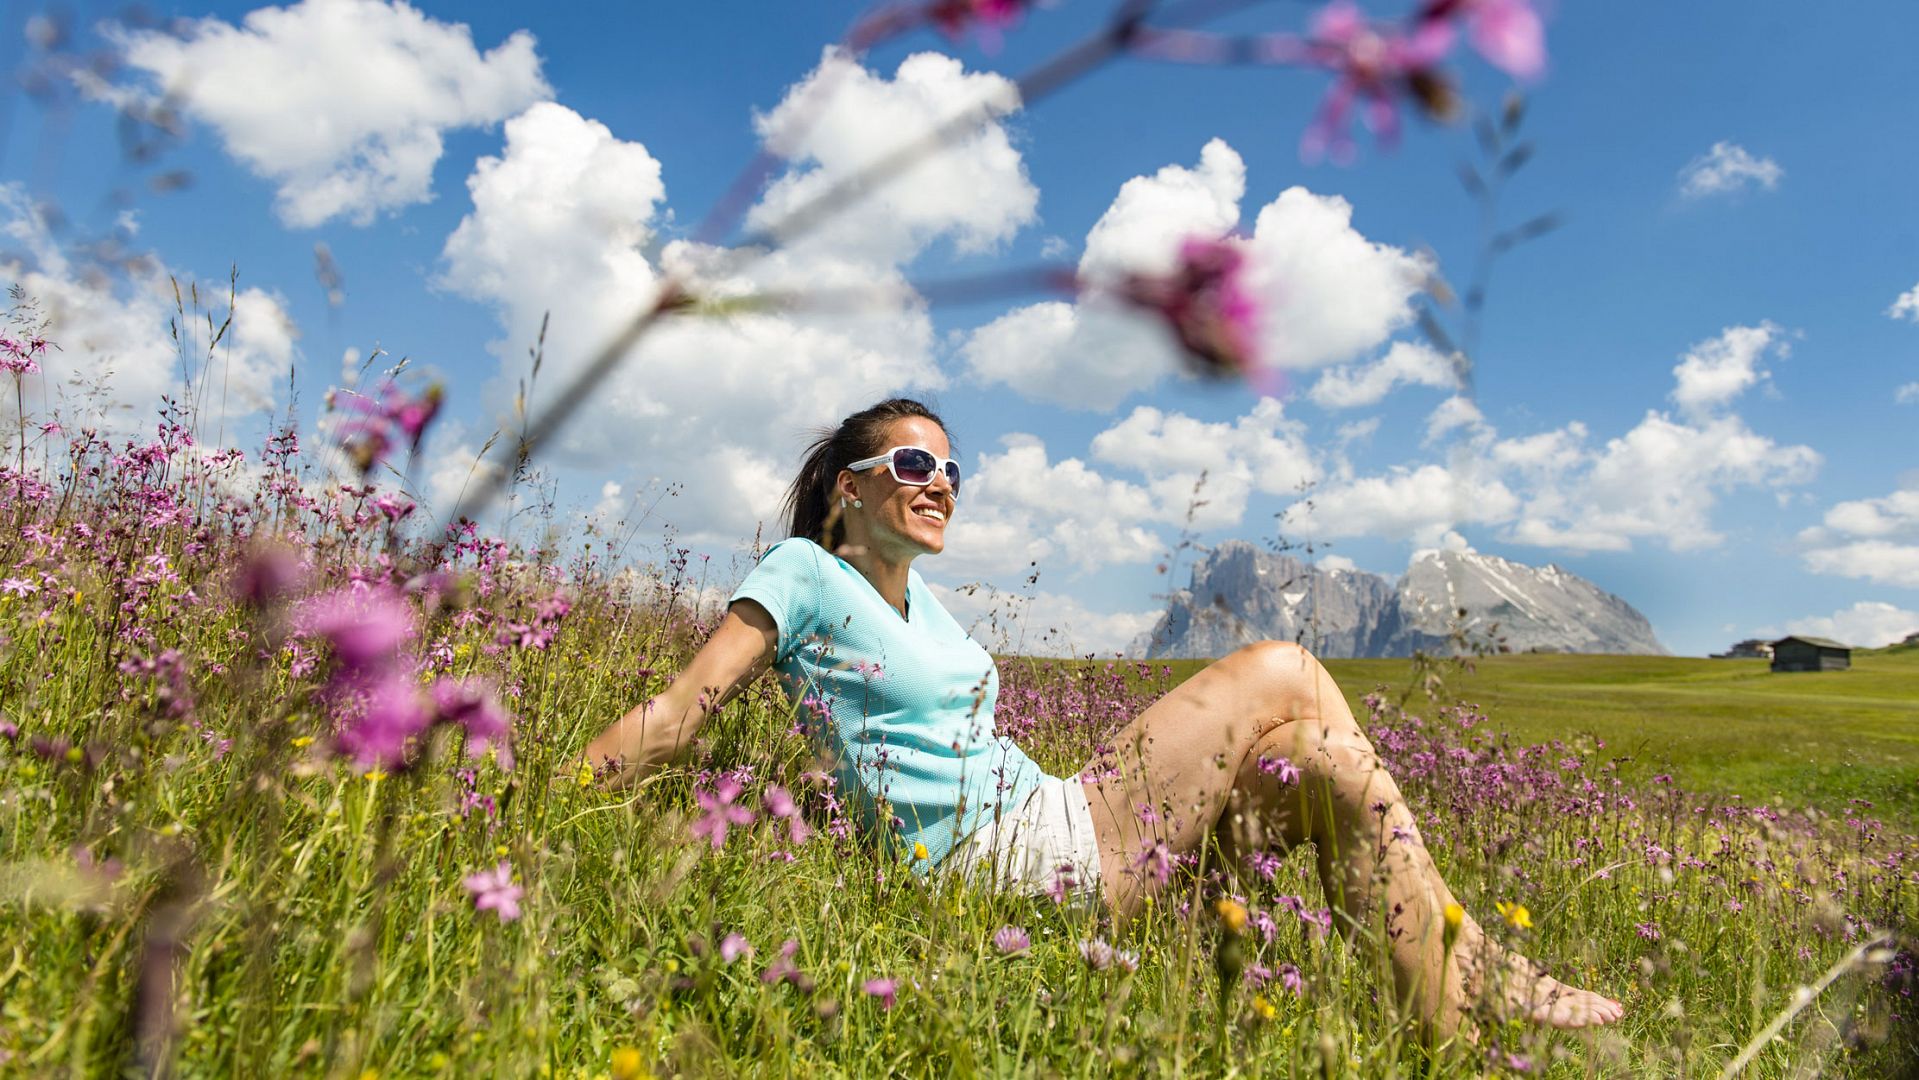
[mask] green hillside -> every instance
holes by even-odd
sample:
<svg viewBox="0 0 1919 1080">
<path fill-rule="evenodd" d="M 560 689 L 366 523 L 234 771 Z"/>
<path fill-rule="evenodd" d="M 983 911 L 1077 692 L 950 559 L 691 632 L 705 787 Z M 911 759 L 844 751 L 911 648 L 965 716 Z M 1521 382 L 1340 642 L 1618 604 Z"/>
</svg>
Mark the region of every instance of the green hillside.
<svg viewBox="0 0 1919 1080">
<path fill-rule="evenodd" d="M 1656 657 L 1521 655 L 1478 660 L 1473 673 L 1447 673 L 1448 696 L 1483 707 L 1494 725 L 1526 741 L 1543 741 L 1586 732 L 1605 740 L 1609 751 L 1634 757 L 1631 769 L 1642 775 L 1669 772 L 1682 786 L 1794 806 L 1815 804 L 1839 811 L 1848 797 L 1870 799 L 1876 815 L 1919 830 L 1919 647 L 1855 652 L 1851 671 L 1773 674 L 1767 661 Z M 1379 685 L 1401 693 L 1409 684 L 1411 665 L 1406 660 L 1347 660 L 1328 663 L 1354 701 Z"/>
<path fill-rule="evenodd" d="M 1530 743 L 1590 733 L 1605 741 L 1608 752 L 1633 757 L 1625 772 L 1642 777 L 1664 772 L 1689 789 L 1739 794 L 1748 801 L 1842 809 L 1850 797 L 1872 801 L 1872 814 L 1919 832 L 1919 646 L 1855 651 L 1853 669 L 1843 672 L 1773 674 L 1764 660 L 1718 660 L 1671 657 L 1534 654 L 1477 659 L 1471 673 L 1444 666 L 1444 701 L 1473 703 L 1487 713 L 1493 726 Z M 1414 683 L 1413 665 L 1406 659 L 1327 660 L 1360 715 L 1362 697 L 1380 687 L 1395 701 Z M 1174 661 L 1177 676 L 1199 670 L 1200 661 Z M 1417 714 L 1426 696 L 1416 691 L 1406 703 Z"/>
</svg>

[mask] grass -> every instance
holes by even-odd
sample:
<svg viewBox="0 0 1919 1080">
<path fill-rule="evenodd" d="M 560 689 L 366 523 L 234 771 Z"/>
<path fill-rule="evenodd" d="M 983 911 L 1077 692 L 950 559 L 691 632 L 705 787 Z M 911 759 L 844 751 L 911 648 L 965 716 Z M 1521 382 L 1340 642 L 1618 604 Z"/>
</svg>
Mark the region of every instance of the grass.
<svg viewBox="0 0 1919 1080">
<path fill-rule="evenodd" d="M 1767 661 L 1537 654 L 1487 657 L 1476 661 L 1474 673 L 1449 677 L 1447 693 L 1484 708 L 1498 727 L 1525 742 L 1539 742 L 1585 732 L 1604 740 L 1610 752 L 1633 757 L 1628 776 L 1670 775 L 1686 787 L 1794 808 L 1843 808 L 1851 798 L 1867 799 L 1878 814 L 1919 832 L 1919 648 L 1856 651 L 1850 671 L 1773 674 Z M 1406 660 L 1344 660 L 1327 664 L 1355 700 L 1371 686 L 1405 687 L 1409 680 Z"/>
<path fill-rule="evenodd" d="M 890 863 L 840 815 L 772 682 L 761 682 L 715 718 L 685 762 L 630 795 L 606 794 L 573 771 L 585 740 L 680 669 L 712 625 L 686 603 L 698 573 L 681 557 L 620 577 L 584 543 L 568 561 L 473 534 L 423 577 L 424 552 L 369 509 L 365 491 L 285 484 L 288 454 L 265 467 L 260 500 L 202 500 L 220 467 L 165 451 L 76 450 L 76 476 L 45 487 L 0 474 L 0 512 L 18 524 L 0 543 L 0 882 L 0 1074 L 244 1076 L 1270 1076 L 1713 1076 L 1750 1054 L 1746 1075 L 1889 1075 L 1919 1054 L 1910 914 L 1919 903 L 1919 847 L 1839 799 L 1842 754 L 1897 753 L 1905 654 L 1863 657 L 1855 676 L 1770 677 L 1722 662 L 1498 657 L 1448 684 L 1485 710 L 1361 700 L 1374 741 L 1407 792 L 1427 844 L 1465 906 L 1518 949 L 1628 1004 L 1621 1025 L 1582 1036 L 1487 1020 L 1484 1042 L 1425 1051 L 1394 1007 L 1366 941 L 1387 922 L 1335 937 L 1306 855 L 1227 868 L 1198 852 L 1141 919 L 1115 926 L 1098 911 L 982 890 Z M 470 755 L 459 723 L 436 723 L 403 769 L 356 765 L 342 734 L 367 731 L 380 698 L 348 665 L 347 637 L 377 622 L 314 630 L 313 605 L 362 594 L 386 596 L 407 633 L 366 662 L 398 676 L 403 699 L 444 678 L 491 684 L 512 714 L 513 765 Z M 1182 676 L 1158 666 L 1003 659 L 999 720 L 1053 770 L 1071 770 Z M 1816 819 L 1712 795 L 1767 773 L 1769 747 L 1835 728 L 1856 733 L 1795 788 L 1824 812 Z M 733 782 L 757 817 L 716 847 L 692 833 L 713 793 Z M 285 594 L 234 589 L 270 577 L 256 538 L 278 536 L 302 566 Z M 517 919 L 479 908 L 470 877 L 502 868 L 521 892 Z M 1353 694 L 1412 677 L 1404 661 L 1333 665 Z M 766 799 L 775 785 L 796 794 L 812 834 L 799 840 Z M 1210 914 L 1222 896 L 1252 911 L 1243 937 Z M 1132 958 L 1100 968 L 1083 957 L 1102 938 Z M 1032 946 L 1002 954 L 993 938 L 1006 925 L 1025 929 Z"/>
</svg>

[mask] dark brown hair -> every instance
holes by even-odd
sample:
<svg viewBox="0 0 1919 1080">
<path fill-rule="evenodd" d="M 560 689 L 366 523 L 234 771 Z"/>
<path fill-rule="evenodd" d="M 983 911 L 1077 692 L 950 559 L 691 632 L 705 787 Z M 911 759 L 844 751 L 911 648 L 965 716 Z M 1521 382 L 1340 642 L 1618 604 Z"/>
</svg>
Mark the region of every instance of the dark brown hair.
<svg viewBox="0 0 1919 1080">
<path fill-rule="evenodd" d="M 807 450 L 799 473 L 789 488 L 781 511 L 790 521 L 789 536 L 811 538 L 830 551 L 836 551 L 845 541 L 844 527 L 835 500 L 837 474 L 853 462 L 885 452 L 888 429 L 894 421 L 915 416 L 931 420 L 945 432 L 947 427 L 938 415 L 917 400 L 893 397 L 847 417 L 835 428 L 819 428 Z M 957 457 L 957 447 L 950 451 Z"/>
</svg>

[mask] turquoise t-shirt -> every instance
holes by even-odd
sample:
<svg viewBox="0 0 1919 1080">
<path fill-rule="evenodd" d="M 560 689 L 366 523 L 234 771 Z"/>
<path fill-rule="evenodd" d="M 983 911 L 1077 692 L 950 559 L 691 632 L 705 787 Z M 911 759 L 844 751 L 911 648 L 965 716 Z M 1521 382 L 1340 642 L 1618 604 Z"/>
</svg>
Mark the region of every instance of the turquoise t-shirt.
<svg viewBox="0 0 1919 1080">
<path fill-rule="evenodd" d="M 806 538 L 789 538 L 771 547 L 729 600 L 754 599 L 772 616 L 780 632 L 773 665 L 790 700 L 800 704 L 810 733 L 834 764 L 840 787 L 864 827 L 879 837 L 896 836 L 892 850 L 911 854 L 915 842 L 925 844 L 929 858 L 911 860 L 914 870 L 927 871 L 974 829 L 1018 808 L 1043 778 L 1042 770 L 1009 739 L 992 734 L 999 677 L 991 655 L 968 635 L 933 596 L 916 571 L 909 569 L 906 618 L 888 603 L 856 568 Z M 814 694 L 826 704 L 826 722 L 813 722 L 803 703 Z M 881 818 L 883 804 L 894 821 Z"/>
</svg>

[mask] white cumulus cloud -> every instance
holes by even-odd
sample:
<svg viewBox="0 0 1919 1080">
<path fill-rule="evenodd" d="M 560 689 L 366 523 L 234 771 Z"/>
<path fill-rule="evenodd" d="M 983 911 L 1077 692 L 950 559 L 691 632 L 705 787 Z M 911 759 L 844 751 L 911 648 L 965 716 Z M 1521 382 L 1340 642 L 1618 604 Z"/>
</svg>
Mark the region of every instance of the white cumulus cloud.
<svg viewBox="0 0 1919 1080">
<path fill-rule="evenodd" d="M 1805 561 L 1812 571 L 1868 580 L 1878 584 L 1919 589 L 1919 488 L 1904 488 L 1883 497 L 1841 502 L 1828 509 L 1821 525 L 1803 531 L 1798 538 L 1806 548 Z"/>
<path fill-rule="evenodd" d="M 1737 144 L 1727 141 L 1718 141 L 1706 152 L 1688 163 L 1679 173 L 1680 191 L 1685 197 L 1694 198 L 1737 192 L 1753 186 L 1774 190 L 1785 172 L 1774 159 L 1756 156 Z"/>
<path fill-rule="evenodd" d="M 1150 490 L 1125 480 L 1107 476 L 1074 456 L 1054 461 L 1041 438 L 1017 432 L 1002 437 L 1000 453 L 982 453 L 947 534 L 948 547 L 939 558 L 941 572 L 1001 581 L 1037 562 L 1043 571 L 1069 568 L 1074 578 L 1108 565 L 1150 562 L 1166 547 L 1151 527 L 1164 518 L 1163 508 Z"/>
<path fill-rule="evenodd" d="M 1304 425 L 1284 417 L 1283 406 L 1277 399 L 1262 398 L 1249 413 L 1230 422 L 1209 422 L 1143 405 L 1095 437 L 1090 448 L 1097 459 L 1144 474 L 1162 520 L 1176 524 L 1188 522 L 1195 528 L 1231 528 L 1241 523 L 1251 492 L 1288 495 L 1317 478 L 1319 470 L 1307 445 Z"/>
<path fill-rule="evenodd" d="M 531 34 L 521 31 L 482 54 L 465 25 L 434 20 L 404 3 L 375 0 L 305 0 L 292 6 L 257 8 L 237 26 L 213 17 L 199 19 L 180 37 L 156 32 L 127 32 L 119 42 L 127 65 L 153 79 L 152 96 L 176 100 L 190 118 L 213 127 L 229 155 L 278 186 L 276 210 L 287 225 L 312 228 L 338 217 L 364 226 L 379 213 L 427 201 L 446 130 L 497 123 L 550 95 Z"/>
<path fill-rule="evenodd" d="M 1380 359 L 1369 363 L 1332 369 L 1321 375 L 1307 395 L 1322 408 L 1337 409 L 1374 405 L 1384 399 L 1391 390 L 1401 385 L 1415 385 L 1446 389 L 1457 386 L 1457 376 L 1451 363 L 1434 349 L 1420 342 L 1401 341 L 1394 343 Z"/>
<path fill-rule="evenodd" d="M 1435 538 L 1457 525 L 1495 526 L 1508 542 L 1575 551 L 1626 551 L 1641 541 L 1657 542 L 1675 551 L 1717 546 L 1724 539 L 1712 519 L 1722 497 L 1740 490 L 1780 491 L 1811 481 L 1823 459 L 1811 447 L 1781 444 L 1755 432 L 1728 407 L 1740 393 L 1763 378 L 1759 357 L 1781 347 L 1776 326 L 1755 327 L 1734 327 L 1688 351 L 1673 369 L 1679 416 L 1651 409 L 1626 432 L 1595 445 L 1586 424 L 1575 421 L 1550 431 L 1504 439 L 1463 399 L 1451 399 L 1428 419 L 1428 444 L 1436 434 L 1464 426 L 1472 434 L 1452 449 L 1448 464 L 1408 463 L 1373 476 L 1341 475 L 1286 511 L 1281 527 L 1309 536 L 1379 535 L 1400 538 Z"/>
<path fill-rule="evenodd" d="M 1097 613 L 1075 598 L 1049 591 L 1015 592 L 989 587 L 950 587 L 928 582 L 941 603 L 973 637 L 995 653 L 1033 656 L 1076 657 L 1125 655 L 1134 639 L 1151 628 L 1160 615 L 1158 610 Z"/>
<path fill-rule="evenodd" d="M 134 263 L 118 278 L 77 265 L 20 187 L 0 184 L 0 233 L 20 249 L 23 260 L 0 264 L 0 274 L 21 286 L 51 321 L 47 337 L 57 345 L 41 359 L 42 374 L 23 381 L 25 412 L 42 422 L 57 416 L 69 430 L 90 426 L 117 433 L 149 431 L 163 396 L 198 403 L 199 438 L 211 444 L 218 436 L 234 439 L 238 422 L 274 407 L 274 386 L 296 356 L 299 331 L 278 294 L 251 286 L 231 292 L 231 326 L 212 350 L 205 315 L 220 325 L 228 311 L 228 283 L 199 283 L 197 290 L 207 306 L 181 320 L 184 345 L 176 345 L 167 328 L 177 317 L 175 279 L 186 296 L 195 293 L 192 275 L 149 258 Z M 185 380 L 190 377 L 200 390 L 188 398 Z"/>
<path fill-rule="evenodd" d="M 1898 296 L 1885 313 L 1890 318 L 1919 322 L 1919 285 L 1915 285 L 1912 289 Z"/>
<path fill-rule="evenodd" d="M 1777 326 L 1768 322 L 1755 326 L 1737 326 L 1726 328 L 1719 337 L 1697 344 L 1683 356 L 1674 373 L 1676 383 L 1671 398 L 1690 415 L 1704 415 L 1728 404 L 1746 390 L 1770 376 L 1758 366 L 1768 351 L 1784 354 L 1787 347 Z"/>
<path fill-rule="evenodd" d="M 1412 299 L 1431 272 L 1424 258 L 1369 240 L 1352 227 L 1353 208 L 1346 200 L 1294 186 L 1258 212 L 1251 233 L 1240 241 L 1247 258 L 1246 283 L 1260 304 L 1260 348 L 1264 362 L 1286 368 L 1307 369 L 1345 361 L 1379 345 L 1413 318 Z M 1048 301 L 1015 310 L 972 333 L 961 351 L 970 372 L 981 381 L 1006 384 L 1027 398 L 1077 408 L 1107 411 L 1179 369 L 1177 346 L 1163 326 L 1133 311 L 1117 310 L 1111 300 L 1091 299 L 1083 303 Z M 1163 272 L 1174 265 L 1181 240 L 1191 236 L 1222 236 L 1239 224 L 1246 172 L 1240 155 L 1220 139 L 1206 144 L 1195 167 L 1172 165 L 1128 181 L 1088 235 L 1079 270 L 1091 281 L 1113 280 L 1126 274 Z"/>
<path fill-rule="evenodd" d="M 1883 601 L 1861 601 L 1827 616 L 1814 616 L 1793 620 L 1785 624 L 1789 633 L 1824 637 L 1859 648 L 1877 648 L 1900 642 L 1909 635 L 1919 631 L 1919 612 L 1909 611 Z"/>
<path fill-rule="evenodd" d="M 654 298 L 667 271 L 690 282 L 699 295 L 722 297 L 764 289 L 866 292 L 873 302 L 853 310 L 742 311 L 674 316 L 651 328 L 550 448 L 562 463 L 614 471 L 619 482 L 689 481 L 672 512 L 690 540 L 730 540 L 774 521 L 807 428 L 831 423 L 887 394 L 936 389 L 943 384 L 924 302 L 906 285 L 902 267 L 929 247 L 947 241 L 961 247 L 989 244 L 1032 216 L 1032 194 L 1023 164 L 997 122 L 932 159 L 933 171 L 962 179 L 893 192 L 891 185 L 850 212 L 858 227 L 825 228 L 788 249 L 744 254 L 677 240 L 648 256 L 666 212 L 667 187 L 661 163 L 645 148 L 558 104 L 540 103 L 506 123 L 503 153 L 480 161 L 468 181 L 474 207 L 444 245 L 442 283 L 492 307 L 499 315 L 501 372 L 490 388 L 493 404 L 503 409 L 547 314 L 544 370 L 531 398 L 534 411 L 544 407 L 543 388 L 568 381 Z M 968 75 L 947 57 L 908 57 L 889 79 L 830 54 L 759 123 L 772 149 L 793 163 L 751 217 L 763 225 L 818 186 L 984 99 L 1005 98 L 1011 86 L 997 76 Z M 797 116 L 816 105 L 828 69 L 842 91 L 804 132 Z"/>
<path fill-rule="evenodd" d="M 1280 532 L 1289 537 L 1329 539 L 1356 536 L 1373 536 L 1431 546 L 1442 543 L 1455 526 L 1499 524 L 1511 520 L 1520 506 L 1519 498 L 1499 479 L 1467 463 L 1456 468 L 1437 464 L 1393 468 L 1383 475 L 1359 477 L 1313 490 L 1309 499 L 1295 502 L 1281 515 Z"/>
<path fill-rule="evenodd" d="M 795 166 L 773 184 L 749 216 L 750 226 L 768 231 L 803 204 L 954 117 L 983 107 L 995 117 L 1019 108 L 1016 85 L 1000 75 L 966 71 L 958 60 L 932 52 L 906 57 L 889 80 L 829 47 L 817 68 L 768 113 L 756 119 L 756 129 L 767 148 Z M 1038 194 L 1004 125 L 990 121 L 873 190 L 855 213 L 841 215 L 814 231 L 793 238 L 799 248 L 820 248 L 869 262 L 894 264 L 909 261 L 936 239 L 947 238 L 962 252 L 989 250 L 1035 219 Z"/>
</svg>

